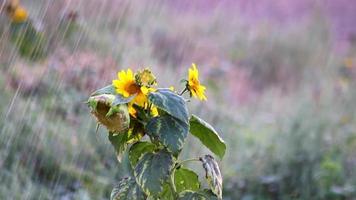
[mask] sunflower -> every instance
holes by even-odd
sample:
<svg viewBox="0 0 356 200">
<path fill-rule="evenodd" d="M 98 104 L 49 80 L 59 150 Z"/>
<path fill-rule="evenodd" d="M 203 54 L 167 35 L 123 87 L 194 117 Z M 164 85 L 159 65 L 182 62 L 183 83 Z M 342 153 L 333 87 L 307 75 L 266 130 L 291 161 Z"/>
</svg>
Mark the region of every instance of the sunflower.
<svg viewBox="0 0 356 200">
<path fill-rule="evenodd" d="M 118 79 L 112 81 L 112 85 L 114 86 L 116 93 L 120 94 L 124 97 L 127 98 L 132 96 L 135 95 L 135 96 L 132 101 L 128 103 L 128 109 L 131 116 L 136 117 L 136 113 L 137 113 L 134 107 L 133 108 L 133 104 L 135 104 L 144 108 L 147 108 L 148 104 L 148 100 L 147 96 L 150 92 L 155 91 L 155 89 L 144 85 L 138 84 L 137 73 L 136 76 L 135 76 L 131 69 L 127 69 L 127 71 L 121 70 L 123 71 L 118 72 Z"/>
<path fill-rule="evenodd" d="M 201 100 L 207 100 L 207 98 L 205 95 L 205 91 L 206 87 L 200 84 L 199 77 L 199 72 L 194 63 L 193 63 L 191 68 L 189 70 L 187 85 L 187 88 L 192 96 Z"/>
<path fill-rule="evenodd" d="M 136 83 L 134 75 L 131 69 L 128 69 L 126 72 L 123 70 L 118 73 L 118 79 L 112 81 L 112 83 L 117 93 L 122 95 L 123 97 L 127 98 L 133 95 L 136 95 L 133 100 L 133 103 L 143 107 L 147 101 L 147 97 L 146 95 L 148 92 L 148 88 L 144 86 L 140 86 Z"/>
<path fill-rule="evenodd" d="M 28 17 L 28 14 L 25 8 L 19 6 L 19 7 L 16 8 L 11 16 L 11 20 L 15 23 L 21 23 L 26 21 Z"/>
</svg>

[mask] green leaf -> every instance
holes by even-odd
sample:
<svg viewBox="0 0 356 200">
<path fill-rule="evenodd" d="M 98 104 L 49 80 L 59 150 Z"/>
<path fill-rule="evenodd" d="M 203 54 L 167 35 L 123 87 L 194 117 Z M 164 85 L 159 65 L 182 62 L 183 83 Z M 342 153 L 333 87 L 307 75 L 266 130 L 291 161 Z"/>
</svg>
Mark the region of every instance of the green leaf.
<svg viewBox="0 0 356 200">
<path fill-rule="evenodd" d="M 135 167 L 138 161 L 142 155 L 148 152 L 153 152 L 154 148 L 155 150 L 155 145 L 149 142 L 138 142 L 131 146 L 129 153 L 129 159 L 132 166 L 133 167 Z"/>
<path fill-rule="evenodd" d="M 144 154 L 138 162 L 134 170 L 134 174 L 137 182 L 148 196 L 152 195 L 153 196 L 158 196 L 163 190 L 163 186 L 167 179 L 169 178 L 170 172 L 174 165 L 173 156 L 168 152 L 164 148 L 162 150 L 156 153 L 148 153 Z"/>
<path fill-rule="evenodd" d="M 224 141 L 223 140 L 212 126 L 200 118 L 194 115 L 190 118 L 190 132 L 196 137 L 209 149 L 221 159 L 222 159 L 225 153 L 226 149 L 226 145 Z"/>
<path fill-rule="evenodd" d="M 116 134 L 109 133 L 109 137 L 108 135 L 109 140 L 115 149 L 118 161 L 121 162 L 122 158 L 123 155 L 126 150 L 128 145 L 127 142 L 131 139 L 129 138 L 129 134 L 127 131 L 126 133 L 122 133 Z"/>
<path fill-rule="evenodd" d="M 186 190 L 180 193 L 179 194 L 179 200 L 216 200 L 218 199 L 210 190 L 194 191 Z"/>
<path fill-rule="evenodd" d="M 209 200 L 209 198 L 208 198 L 203 194 L 197 192 L 186 190 L 188 191 L 181 192 L 179 195 L 179 200 Z"/>
<path fill-rule="evenodd" d="M 112 190 L 110 200 L 145 200 L 146 198 L 144 193 L 142 190 L 133 178 L 129 177 L 121 180 Z"/>
<path fill-rule="evenodd" d="M 189 128 L 188 124 L 174 118 L 169 115 L 163 115 L 165 116 L 156 117 L 151 119 L 146 126 L 147 135 L 148 134 L 159 140 L 163 145 L 167 147 L 169 151 L 170 151 L 176 155 L 179 153 L 183 146 L 188 133 Z"/>
<path fill-rule="evenodd" d="M 159 89 L 155 92 L 151 92 L 148 96 L 149 101 L 160 109 L 164 111 L 170 115 L 182 121 L 183 122 L 188 124 L 188 112 L 186 104 L 184 99 L 180 96 L 168 89 Z"/>
<path fill-rule="evenodd" d="M 186 168 L 185 168 L 182 167 L 176 170 L 175 169 L 174 179 L 175 185 L 178 193 L 179 193 L 185 190 L 198 191 L 200 187 L 200 184 L 198 176 L 196 173 Z"/>
<path fill-rule="evenodd" d="M 199 192 L 199 193 L 204 195 L 205 196 L 210 200 L 218 200 L 218 197 L 209 189 L 205 189 Z"/>
<path fill-rule="evenodd" d="M 166 182 L 163 187 L 163 190 L 161 194 L 159 195 L 160 199 L 165 200 L 175 200 L 174 195 L 174 193 L 169 183 Z"/>
<path fill-rule="evenodd" d="M 113 101 L 111 106 L 116 106 L 122 104 L 126 104 L 132 101 L 136 96 L 137 95 L 133 95 L 127 98 L 126 98 L 121 95 L 117 94 L 116 96 L 115 94 L 115 98 L 114 101 Z"/>
<path fill-rule="evenodd" d="M 116 93 L 115 89 L 113 85 L 108 85 L 102 88 L 97 90 L 90 95 L 93 96 L 104 94 L 116 94 Z"/>
<path fill-rule="evenodd" d="M 210 155 L 205 155 L 205 156 L 200 158 L 200 160 L 202 163 L 206 174 L 205 176 L 210 187 L 213 193 L 217 195 L 219 199 L 222 199 L 222 178 L 220 170 L 218 165 L 214 158 Z"/>
</svg>

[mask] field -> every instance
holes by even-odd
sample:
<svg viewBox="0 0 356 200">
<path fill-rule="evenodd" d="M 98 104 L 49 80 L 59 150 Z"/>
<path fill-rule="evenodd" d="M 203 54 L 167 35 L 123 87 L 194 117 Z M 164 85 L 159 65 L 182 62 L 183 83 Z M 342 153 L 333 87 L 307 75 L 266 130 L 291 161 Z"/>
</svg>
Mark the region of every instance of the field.
<svg viewBox="0 0 356 200">
<path fill-rule="evenodd" d="M 157 76 L 159 85 L 171 85 L 181 89 L 180 77 L 186 77 L 188 69 L 193 61 L 200 69 L 201 81 L 207 88 L 207 102 L 192 101 L 189 105 L 191 112 L 202 116 L 215 127 L 227 144 L 226 156 L 219 162 L 224 180 L 223 199 L 260 200 L 308 199 L 349 200 L 356 199 L 356 81 L 356 30 L 353 25 L 356 18 L 356 3 L 350 0 L 320 2 L 311 0 L 293 1 L 274 0 L 250 1 L 237 0 L 153 1 L 90 0 L 70 1 L 29 0 L 21 2 L 27 10 L 33 26 L 41 35 L 39 41 L 47 41 L 40 56 L 26 55 L 13 38 L 14 33 L 10 20 L 5 11 L 5 0 L 0 2 L 0 199 L 55 199 L 64 200 L 109 199 L 112 187 L 121 178 L 132 173 L 126 155 L 121 163 L 117 161 L 104 128 L 96 129 L 96 122 L 85 103 L 89 95 L 95 90 L 111 83 L 118 71 L 128 68 L 136 69 L 150 67 Z M 184 158 L 210 153 L 197 139 L 190 137 L 182 153 Z"/>
</svg>

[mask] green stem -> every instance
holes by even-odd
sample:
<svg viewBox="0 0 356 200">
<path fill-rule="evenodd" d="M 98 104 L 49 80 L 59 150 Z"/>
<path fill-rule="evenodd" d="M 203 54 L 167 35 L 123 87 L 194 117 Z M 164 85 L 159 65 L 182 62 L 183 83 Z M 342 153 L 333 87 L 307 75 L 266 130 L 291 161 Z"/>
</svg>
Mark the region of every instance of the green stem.
<svg viewBox="0 0 356 200">
<path fill-rule="evenodd" d="M 186 91 L 188 91 L 187 87 L 185 87 L 183 91 L 178 95 L 182 96 Z"/>
<path fill-rule="evenodd" d="M 179 194 L 178 196 L 177 190 L 175 186 L 174 177 L 175 168 L 173 168 L 170 178 L 170 182 L 169 180 L 172 191 L 173 189 L 174 198 L 177 199 L 179 198 Z"/>
</svg>

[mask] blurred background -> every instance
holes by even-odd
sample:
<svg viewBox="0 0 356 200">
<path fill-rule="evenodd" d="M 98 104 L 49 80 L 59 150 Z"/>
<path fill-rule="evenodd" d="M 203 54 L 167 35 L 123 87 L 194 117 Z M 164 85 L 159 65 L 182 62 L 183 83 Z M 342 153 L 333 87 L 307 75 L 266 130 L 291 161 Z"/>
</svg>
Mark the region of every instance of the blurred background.
<svg viewBox="0 0 356 200">
<path fill-rule="evenodd" d="M 354 200 L 356 195 L 356 34 L 356 2 L 352 0 L 195 0 L 155 1 L 125 0 L 0 0 L 0 199 L 54 199 L 65 200 L 108 199 L 113 185 L 130 172 L 126 159 L 119 166 L 104 128 L 95 133 L 96 124 L 84 102 L 92 91 L 111 83 L 120 69 L 150 67 L 157 76 L 159 85 L 181 88 L 180 79 L 186 76 L 188 67 L 195 61 L 201 72 L 201 80 L 207 87 L 208 102 L 193 101 L 189 104 L 192 113 L 202 116 L 217 129 L 228 145 L 226 156 L 220 163 L 224 179 L 224 200 L 337 199 Z M 189 138 L 182 156 L 186 158 L 209 153 L 195 138 Z"/>
</svg>

